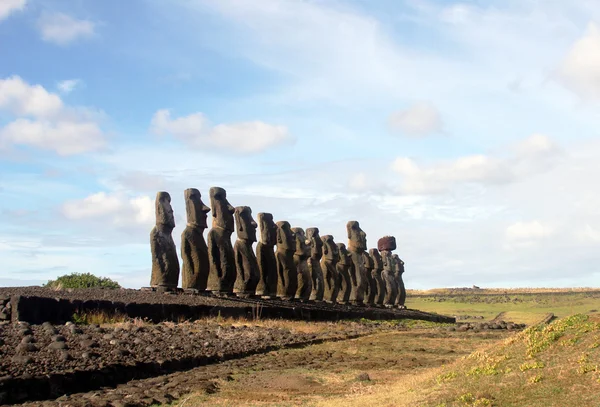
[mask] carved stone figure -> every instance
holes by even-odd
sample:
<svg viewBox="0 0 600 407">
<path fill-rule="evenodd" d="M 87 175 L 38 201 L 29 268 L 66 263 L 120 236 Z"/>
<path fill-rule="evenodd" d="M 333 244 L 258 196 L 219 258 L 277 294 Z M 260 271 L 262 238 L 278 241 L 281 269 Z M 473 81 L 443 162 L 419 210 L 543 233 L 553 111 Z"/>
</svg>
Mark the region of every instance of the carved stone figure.
<svg viewBox="0 0 600 407">
<path fill-rule="evenodd" d="M 208 234 L 208 244 L 210 269 L 207 285 L 207 290 L 217 293 L 232 293 L 236 277 L 236 267 L 234 251 L 231 241 L 231 235 L 234 230 L 234 219 L 233 214 L 235 210 L 226 199 L 226 192 L 223 188 L 215 187 L 210 188 L 210 198 L 212 210 L 212 228 Z"/>
<path fill-rule="evenodd" d="M 365 250 L 367 249 L 366 236 L 365 232 L 360 227 L 359 222 L 355 221 L 351 221 L 347 223 L 347 230 L 349 242 L 348 245 L 348 250 L 351 257 L 352 263 L 350 268 L 351 286 L 350 303 L 358 305 L 362 305 L 364 301 L 364 297 L 368 282 L 366 274 L 366 269 L 364 263 Z"/>
<path fill-rule="evenodd" d="M 286 221 L 280 221 L 276 223 L 277 229 L 277 244 L 276 251 L 277 273 L 278 282 L 277 283 L 277 297 L 288 300 L 293 299 L 296 293 L 297 287 L 297 270 L 294 261 L 294 254 L 296 250 L 296 244 L 294 235 L 291 229 L 290 224 Z"/>
<path fill-rule="evenodd" d="M 234 246 L 234 251 L 237 274 L 234 286 L 233 292 L 240 297 L 247 297 L 255 295 L 256 287 L 259 281 L 260 273 L 257 259 L 252 247 L 253 243 L 256 242 L 256 231 L 257 225 L 252 216 L 251 208 L 247 206 L 240 206 L 235 208 L 235 218 L 237 239 Z"/>
<path fill-rule="evenodd" d="M 276 243 L 277 233 L 277 227 L 274 222 L 272 214 L 268 213 L 258 213 L 258 221 L 260 228 L 261 238 L 256 247 L 256 256 L 260 272 L 260 276 L 256 291 L 256 295 L 272 298 L 275 298 L 277 294 L 277 264 L 275 256 L 274 247 Z"/>
<path fill-rule="evenodd" d="M 372 276 L 376 283 L 377 287 L 377 291 L 374 303 L 383 306 L 386 293 L 386 286 L 384 281 L 382 277 L 383 265 L 383 261 L 381 256 L 379 252 L 376 248 L 369 249 L 369 253 L 373 261 L 374 267 L 372 271 Z"/>
<path fill-rule="evenodd" d="M 323 253 L 323 243 L 319 235 L 319 229 L 315 227 L 306 229 L 307 238 L 310 243 L 310 256 L 308 260 L 309 271 L 310 271 L 312 282 L 312 291 L 310 297 L 311 300 L 318 301 L 323 301 L 324 295 L 324 280 L 323 271 L 321 267 L 321 260 Z"/>
<path fill-rule="evenodd" d="M 297 271 L 297 288 L 295 298 L 304 301 L 309 301 L 312 291 L 312 279 L 308 264 L 308 259 L 310 256 L 310 247 L 307 243 L 307 239 L 304 230 L 301 228 L 297 227 L 291 229 L 295 237 L 296 249 L 294 255 L 294 261 Z"/>
<path fill-rule="evenodd" d="M 365 251 L 363 254 L 364 259 L 364 263 L 366 271 L 367 285 L 367 289 L 365 293 L 365 302 L 371 306 L 375 305 L 375 301 L 377 294 L 377 285 L 376 281 L 373 276 L 374 266 L 374 262 L 371 256 Z"/>
<path fill-rule="evenodd" d="M 182 288 L 186 289 L 190 288 L 202 291 L 206 290 L 209 271 L 209 266 L 208 247 L 203 235 L 204 231 L 207 227 L 207 213 L 211 210 L 202 201 L 200 192 L 194 188 L 189 188 L 184 191 L 184 197 L 186 205 L 187 225 L 181 236 L 182 278 Z"/>
<path fill-rule="evenodd" d="M 150 234 L 150 239 L 152 259 L 151 286 L 155 287 L 176 288 L 178 285 L 180 269 L 176 246 L 172 237 L 172 231 L 175 226 L 175 222 L 172 208 L 170 203 L 171 199 L 170 195 L 166 192 L 158 192 L 156 196 L 155 207 L 156 224 Z"/>
<path fill-rule="evenodd" d="M 326 302 L 333 303 L 337 302 L 339 287 L 339 282 L 338 273 L 336 267 L 339 260 L 339 250 L 331 235 L 321 236 L 323 255 L 321 262 L 321 268 L 323 273 L 324 287 L 324 295 L 323 297 Z"/>
<path fill-rule="evenodd" d="M 395 276 L 394 263 L 392 255 L 392 251 L 396 249 L 396 245 L 395 238 L 391 236 L 382 237 L 378 242 L 378 246 L 383 262 L 383 269 L 382 276 L 386 286 L 386 294 L 384 300 L 384 305 L 387 307 L 394 307 L 398 294 L 398 288 Z"/>
<path fill-rule="evenodd" d="M 339 289 L 338 291 L 337 302 L 343 304 L 348 304 L 349 302 L 352 289 L 352 284 L 350 274 L 350 268 L 352 264 L 351 258 L 343 243 L 337 243 L 339 255 L 340 259 L 337 264 L 338 280 L 338 285 Z"/>
<path fill-rule="evenodd" d="M 402 277 L 402 275 L 404 272 L 404 263 L 396 253 L 393 256 L 396 280 L 398 288 L 398 295 L 396 300 L 396 304 L 399 308 L 403 309 L 407 307 L 405 307 L 406 295 L 406 291 Z"/>
</svg>

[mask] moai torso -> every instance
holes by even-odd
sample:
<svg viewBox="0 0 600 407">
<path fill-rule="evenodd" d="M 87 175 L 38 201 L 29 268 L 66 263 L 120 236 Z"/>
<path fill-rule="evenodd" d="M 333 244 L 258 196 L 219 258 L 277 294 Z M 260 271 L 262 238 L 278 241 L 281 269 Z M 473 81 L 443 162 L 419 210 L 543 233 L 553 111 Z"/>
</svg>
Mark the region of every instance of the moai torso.
<svg viewBox="0 0 600 407">
<path fill-rule="evenodd" d="M 234 229 L 234 221 L 233 217 L 234 209 L 227 200 L 225 190 L 217 187 L 210 188 L 210 196 L 213 222 L 212 227 L 208 234 L 209 274 L 207 285 L 207 290 L 214 292 L 225 293 L 232 293 L 237 273 L 236 268 L 234 251 L 231 242 L 231 235 Z"/>
<path fill-rule="evenodd" d="M 383 262 L 380 254 L 377 249 L 374 248 L 369 250 L 369 254 L 373 261 L 374 267 L 372 271 L 372 276 L 377 286 L 377 293 L 375 299 L 375 304 L 379 305 L 383 305 L 384 303 L 386 292 L 386 286 L 384 281 L 382 277 L 383 266 Z"/>
<path fill-rule="evenodd" d="M 340 260 L 337 264 L 338 280 L 338 285 L 339 289 L 338 293 L 337 302 L 344 304 L 349 304 L 350 296 L 352 288 L 352 284 L 349 270 L 351 266 L 352 261 L 343 243 L 337 243 Z"/>
<path fill-rule="evenodd" d="M 384 300 L 384 304 L 386 307 L 390 307 L 394 306 L 398 295 L 398 288 L 394 270 L 394 264 L 392 254 L 392 250 L 395 250 L 396 246 L 394 237 L 387 236 L 378 240 L 378 248 L 382 257 L 383 267 L 382 276 L 386 286 L 386 294 Z"/>
<path fill-rule="evenodd" d="M 277 297 L 288 300 L 295 298 L 297 287 L 297 270 L 294 261 L 294 255 L 296 248 L 295 239 L 289 223 L 286 221 L 277 222 L 277 245 L 276 249 L 277 275 Z"/>
<path fill-rule="evenodd" d="M 253 218 L 251 209 L 247 206 L 240 206 L 235 209 L 235 218 L 237 239 L 234 247 L 234 251 L 237 274 L 234 286 L 233 292 L 242 297 L 252 296 L 255 295 L 256 287 L 258 283 L 260 275 L 257 259 L 253 250 L 252 245 L 256 240 L 256 229 L 257 225 Z"/>
<path fill-rule="evenodd" d="M 377 295 L 377 286 L 376 281 L 373 277 L 374 264 L 373 260 L 370 255 L 366 252 L 363 253 L 365 267 L 366 271 L 366 277 L 368 282 L 367 287 L 365 294 L 365 302 L 371 306 L 375 304 L 375 300 Z"/>
<path fill-rule="evenodd" d="M 394 254 L 393 256 L 395 273 L 396 280 L 398 288 L 398 293 L 396 301 L 396 305 L 400 308 L 405 308 L 406 295 L 406 291 L 403 280 L 402 275 L 404 272 L 404 262 L 400 259 L 398 255 Z"/>
<path fill-rule="evenodd" d="M 274 248 L 276 241 L 277 227 L 273 221 L 273 216 L 269 213 L 259 213 L 258 218 L 261 234 L 261 238 L 256 247 L 256 255 L 260 273 L 259 281 L 256 290 L 256 295 L 275 298 L 277 294 L 277 264 L 275 256 Z"/>
<path fill-rule="evenodd" d="M 307 238 L 310 243 L 310 256 L 308 260 L 309 271 L 311 275 L 312 285 L 312 291 L 310 297 L 311 300 L 318 301 L 323 301 L 324 297 L 324 280 L 323 271 L 321 265 L 321 260 L 323 253 L 323 244 L 319 235 L 319 228 L 307 228 Z"/>
<path fill-rule="evenodd" d="M 181 236 L 182 278 L 182 288 L 187 289 L 196 289 L 202 291 L 206 290 L 209 268 L 208 247 L 203 235 L 204 231 L 207 227 L 207 213 L 211 210 L 202 202 L 200 192 L 194 188 L 184 190 L 184 196 L 186 204 L 187 225 Z"/>
<path fill-rule="evenodd" d="M 351 280 L 351 284 L 350 303 L 359 305 L 363 304 L 365 293 L 368 283 L 364 261 L 364 256 L 366 248 L 366 234 L 360 228 L 358 221 L 351 221 L 347 223 L 348 240 L 349 238 L 348 249 L 351 259 L 351 263 L 349 271 Z"/>
<path fill-rule="evenodd" d="M 292 228 L 292 232 L 294 233 L 296 245 L 296 250 L 294 254 L 294 262 L 297 272 L 297 288 L 295 298 L 304 301 L 309 301 L 312 291 L 312 279 L 308 264 L 308 259 L 310 255 L 310 247 L 306 242 L 306 236 L 304 230 L 301 228 Z"/>
<path fill-rule="evenodd" d="M 172 237 L 172 231 L 175 225 L 170 195 L 166 192 L 158 192 L 156 197 L 155 206 L 156 224 L 150 234 L 150 239 L 152 260 L 151 287 L 177 288 L 178 284 L 180 270 L 176 246 Z"/>
<path fill-rule="evenodd" d="M 321 268 L 323 273 L 324 287 L 324 300 L 331 303 L 336 303 L 339 290 L 339 279 L 336 267 L 339 260 L 339 250 L 331 235 L 326 235 L 321 237 L 321 239 L 323 246 L 323 256 L 321 260 Z"/>
</svg>

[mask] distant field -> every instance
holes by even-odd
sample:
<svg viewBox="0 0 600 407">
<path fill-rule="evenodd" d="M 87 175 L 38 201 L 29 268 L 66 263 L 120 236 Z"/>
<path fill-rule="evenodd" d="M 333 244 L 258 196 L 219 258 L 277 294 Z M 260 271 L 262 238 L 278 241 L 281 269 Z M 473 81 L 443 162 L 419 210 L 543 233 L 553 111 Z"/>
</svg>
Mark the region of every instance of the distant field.
<svg viewBox="0 0 600 407">
<path fill-rule="evenodd" d="M 491 290 L 453 289 L 442 289 L 423 291 L 410 290 L 406 304 L 410 308 L 447 315 L 456 316 L 460 318 L 467 316 L 466 320 L 474 320 L 478 317 L 488 320 L 495 318 L 499 313 L 505 313 L 500 317 L 507 321 L 530 324 L 538 322 L 544 318 L 548 313 L 553 313 L 557 317 L 563 317 L 575 314 L 594 314 L 600 311 L 600 289 L 512 289 L 508 290 L 496 289 Z"/>
</svg>

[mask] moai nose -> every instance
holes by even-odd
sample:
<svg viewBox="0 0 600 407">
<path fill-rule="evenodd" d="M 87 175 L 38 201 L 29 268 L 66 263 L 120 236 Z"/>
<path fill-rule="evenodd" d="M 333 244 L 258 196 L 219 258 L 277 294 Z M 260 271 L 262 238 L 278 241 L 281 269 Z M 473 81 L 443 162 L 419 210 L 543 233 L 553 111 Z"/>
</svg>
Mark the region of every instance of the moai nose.
<svg viewBox="0 0 600 407">
<path fill-rule="evenodd" d="M 252 220 L 251 225 L 255 228 L 258 226 L 256 222 L 254 221 L 253 222 Z"/>
</svg>

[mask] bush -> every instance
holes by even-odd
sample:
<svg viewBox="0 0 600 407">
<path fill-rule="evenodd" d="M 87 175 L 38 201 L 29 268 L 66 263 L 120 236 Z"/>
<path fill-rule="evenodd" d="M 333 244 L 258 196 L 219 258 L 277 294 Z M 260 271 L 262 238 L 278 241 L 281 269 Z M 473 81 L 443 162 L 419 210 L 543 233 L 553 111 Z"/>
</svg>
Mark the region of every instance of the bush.
<svg viewBox="0 0 600 407">
<path fill-rule="evenodd" d="M 105 277 L 98 277 L 90 273 L 72 273 L 72 274 L 61 276 L 55 280 L 51 280 L 43 286 L 45 287 L 58 289 L 65 288 L 109 288 L 111 289 L 122 288 L 117 282 Z"/>
</svg>

